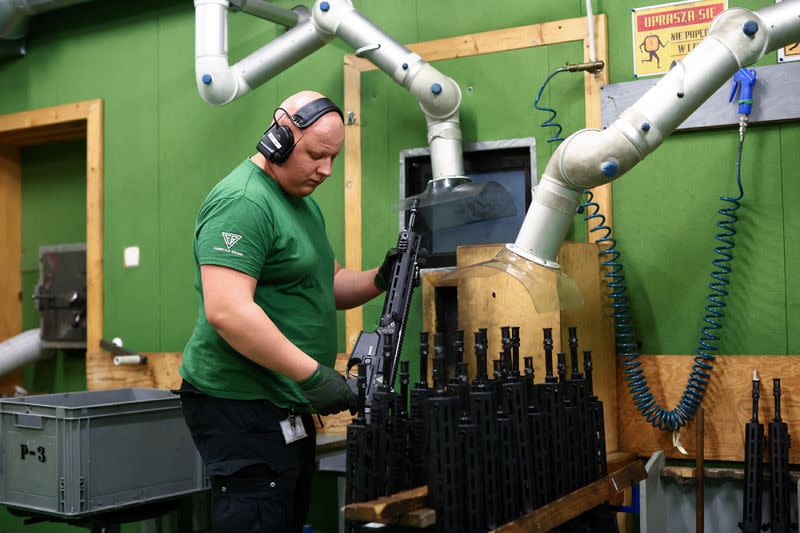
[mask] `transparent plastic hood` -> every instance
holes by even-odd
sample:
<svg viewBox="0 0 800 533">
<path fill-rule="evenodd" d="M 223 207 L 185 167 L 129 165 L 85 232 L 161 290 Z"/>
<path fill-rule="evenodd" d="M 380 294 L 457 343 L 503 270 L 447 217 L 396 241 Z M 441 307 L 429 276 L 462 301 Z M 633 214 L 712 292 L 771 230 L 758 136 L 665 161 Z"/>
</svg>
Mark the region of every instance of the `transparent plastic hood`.
<svg viewBox="0 0 800 533">
<path fill-rule="evenodd" d="M 520 282 L 528 292 L 535 308 L 538 313 L 552 312 L 562 310 L 576 309 L 583 306 L 584 300 L 576 284 L 558 268 L 543 265 L 528 259 L 514 251 L 514 246 L 509 244 L 504 247 L 493 259 L 465 267 L 445 276 L 445 280 L 458 280 L 479 278 L 500 275 L 501 271 L 512 276 Z"/>
</svg>

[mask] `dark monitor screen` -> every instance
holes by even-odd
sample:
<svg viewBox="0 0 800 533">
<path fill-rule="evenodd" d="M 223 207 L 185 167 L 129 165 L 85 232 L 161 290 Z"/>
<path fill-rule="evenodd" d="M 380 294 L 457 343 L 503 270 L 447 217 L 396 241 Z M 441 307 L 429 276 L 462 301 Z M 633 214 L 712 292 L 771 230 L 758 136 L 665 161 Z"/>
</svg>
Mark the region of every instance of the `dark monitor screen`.
<svg viewBox="0 0 800 533">
<path fill-rule="evenodd" d="M 531 200 L 532 175 L 531 166 L 535 168 L 534 155 L 535 146 L 533 138 L 516 140 L 478 143 L 464 147 L 464 172 L 476 183 L 493 181 L 503 187 L 508 193 L 510 203 L 507 210 L 510 216 L 468 223 L 456 226 L 436 223 L 437 213 L 445 212 L 445 206 L 437 212 L 436 206 L 420 209 L 416 226 L 422 234 L 423 244 L 429 251 L 428 267 L 439 267 L 456 266 L 455 250 L 457 246 L 478 244 L 514 242 Z M 410 150 L 401 155 L 403 163 L 400 170 L 404 172 L 404 195 L 408 197 L 423 192 L 432 177 L 430 158 L 427 153 L 419 154 L 424 150 Z M 407 212 L 403 223 L 409 222 Z"/>
</svg>

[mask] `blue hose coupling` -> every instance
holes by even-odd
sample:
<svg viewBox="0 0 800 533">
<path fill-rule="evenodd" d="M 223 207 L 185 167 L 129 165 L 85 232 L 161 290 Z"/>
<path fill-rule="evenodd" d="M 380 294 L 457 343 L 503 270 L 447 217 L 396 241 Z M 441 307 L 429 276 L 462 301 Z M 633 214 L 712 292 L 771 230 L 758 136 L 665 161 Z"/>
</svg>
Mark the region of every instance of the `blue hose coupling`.
<svg viewBox="0 0 800 533">
<path fill-rule="evenodd" d="M 439 83 L 436 83 L 432 84 L 431 89 L 432 93 L 437 95 L 441 93 L 442 91 L 442 87 Z"/>
<path fill-rule="evenodd" d="M 213 80 L 211 75 L 206 73 L 201 77 L 201 81 L 206 85 L 210 85 L 211 84 Z"/>
<path fill-rule="evenodd" d="M 758 23 L 754 20 L 747 20 L 743 26 L 743 33 L 751 37 L 755 35 L 759 31 L 759 27 Z"/>
<path fill-rule="evenodd" d="M 612 160 L 609 160 L 602 163 L 601 168 L 603 175 L 607 177 L 612 178 L 616 176 L 618 171 L 618 165 L 616 161 Z"/>
<path fill-rule="evenodd" d="M 320 3 L 320 7 L 321 11 L 325 12 L 329 11 L 330 7 L 330 6 L 329 2 L 325 1 L 324 1 Z"/>
</svg>

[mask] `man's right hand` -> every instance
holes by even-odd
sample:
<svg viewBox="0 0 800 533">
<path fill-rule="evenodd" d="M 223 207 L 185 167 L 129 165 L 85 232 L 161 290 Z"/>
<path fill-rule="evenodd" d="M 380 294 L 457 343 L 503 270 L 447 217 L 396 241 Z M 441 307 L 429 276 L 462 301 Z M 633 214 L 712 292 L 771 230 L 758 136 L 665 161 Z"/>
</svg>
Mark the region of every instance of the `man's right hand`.
<svg viewBox="0 0 800 533">
<path fill-rule="evenodd" d="M 346 382 L 344 377 L 333 369 L 323 365 L 319 365 L 309 378 L 299 383 L 305 397 L 315 413 L 322 415 L 334 414 L 348 409 L 352 410 L 357 407 L 357 398 Z"/>
</svg>

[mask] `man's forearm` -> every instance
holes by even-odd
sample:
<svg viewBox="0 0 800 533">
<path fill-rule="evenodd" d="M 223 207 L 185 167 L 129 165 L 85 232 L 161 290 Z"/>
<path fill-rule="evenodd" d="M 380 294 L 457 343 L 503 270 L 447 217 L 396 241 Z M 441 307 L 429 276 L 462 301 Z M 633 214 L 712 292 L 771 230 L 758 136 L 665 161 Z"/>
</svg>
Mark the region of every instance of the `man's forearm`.
<svg viewBox="0 0 800 533">
<path fill-rule="evenodd" d="M 359 306 L 379 295 L 382 291 L 375 286 L 374 279 L 378 270 L 377 268 L 366 271 L 356 272 L 341 268 L 334 274 L 334 291 L 335 301 L 337 309 L 348 309 Z"/>
<path fill-rule="evenodd" d="M 238 352 L 260 365 L 296 381 L 302 381 L 309 377 L 317 367 L 317 362 L 287 339 L 257 304 L 250 302 L 220 316 L 214 317 L 212 324 L 225 341 Z"/>
</svg>

